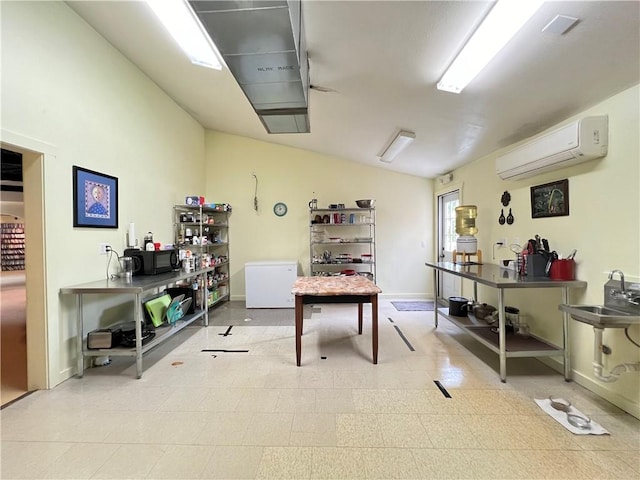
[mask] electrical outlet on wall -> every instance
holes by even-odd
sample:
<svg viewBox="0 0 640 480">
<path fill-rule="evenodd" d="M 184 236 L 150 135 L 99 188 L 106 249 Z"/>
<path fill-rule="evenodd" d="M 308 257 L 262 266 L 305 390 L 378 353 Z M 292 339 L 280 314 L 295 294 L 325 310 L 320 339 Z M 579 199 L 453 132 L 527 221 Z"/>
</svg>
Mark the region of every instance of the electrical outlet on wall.
<svg viewBox="0 0 640 480">
<path fill-rule="evenodd" d="M 100 243 L 99 246 L 99 254 L 102 255 L 106 255 L 108 252 L 110 247 L 108 243 Z"/>
<path fill-rule="evenodd" d="M 507 246 L 507 242 L 506 238 L 500 238 L 498 239 L 497 239 L 496 243 L 498 246 L 498 248 L 503 248 Z"/>
</svg>

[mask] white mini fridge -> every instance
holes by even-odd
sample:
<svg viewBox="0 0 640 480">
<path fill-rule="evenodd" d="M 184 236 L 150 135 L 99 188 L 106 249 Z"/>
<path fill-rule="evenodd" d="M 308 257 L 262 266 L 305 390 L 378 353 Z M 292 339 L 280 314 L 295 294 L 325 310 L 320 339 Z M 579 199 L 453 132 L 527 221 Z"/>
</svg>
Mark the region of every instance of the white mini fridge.
<svg viewBox="0 0 640 480">
<path fill-rule="evenodd" d="M 246 308 L 295 308 L 295 298 L 291 293 L 292 287 L 297 277 L 297 261 L 287 260 L 279 261 L 255 261 L 245 263 Z"/>
</svg>

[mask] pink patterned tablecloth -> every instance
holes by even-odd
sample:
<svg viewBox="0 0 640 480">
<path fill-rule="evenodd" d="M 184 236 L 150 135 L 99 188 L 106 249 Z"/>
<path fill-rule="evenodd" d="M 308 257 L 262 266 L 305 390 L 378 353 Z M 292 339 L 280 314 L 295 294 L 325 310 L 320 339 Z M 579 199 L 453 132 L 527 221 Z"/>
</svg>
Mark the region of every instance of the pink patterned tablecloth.
<svg viewBox="0 0 640 480">
<path fill-rule="evenodd" d="M 331 277 L 322 277 L 318 276 L 310 277 L 298 277 L 293 286 L 292 293 L 297 296 L 308 295 L 326 296 L 337 295 L 373 295 L 383 292 L 372 281 L 362 276 L 357 276 Z"/>
</svg>

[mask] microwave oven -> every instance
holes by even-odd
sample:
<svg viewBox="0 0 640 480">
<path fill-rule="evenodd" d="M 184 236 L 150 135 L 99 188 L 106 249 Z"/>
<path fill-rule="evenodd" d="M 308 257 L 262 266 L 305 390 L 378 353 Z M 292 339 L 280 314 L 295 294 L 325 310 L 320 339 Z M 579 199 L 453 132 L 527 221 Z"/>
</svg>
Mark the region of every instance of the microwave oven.
<svg viewBox="0 0 640 480">
<path fill-rule="evenodd" d="M 178 257 L 175 249 L 167 250 L 163 250 L 147 251 L 135 249 L 125 249 L 124 256 L 133 257 L 133 275 L 153 275 L 170 272 L 178 268 Z"/>
</svg>

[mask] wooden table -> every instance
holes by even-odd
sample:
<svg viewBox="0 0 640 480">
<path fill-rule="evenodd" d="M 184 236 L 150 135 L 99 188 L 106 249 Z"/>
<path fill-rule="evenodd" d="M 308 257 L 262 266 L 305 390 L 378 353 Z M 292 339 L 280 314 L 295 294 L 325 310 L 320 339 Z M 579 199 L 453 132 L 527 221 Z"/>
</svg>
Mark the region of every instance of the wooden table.
<svg viewBox="0 0 640 480">
<path fill-rule="evenodd" d="M 373 363 L 377 365 L 378 341 L 378 294 L 382 291 L 372 281 L 362 276 L 326 277 L 315 276 L 313 277 L 299 277 L 294 284 L 292 292 L 295 296 L 296 349 L 296 356 L 297 366 L 301 365 L 301 339 L 303 327 L 303 308 L 304 304 L 337 303 L 356 303 L 358 307 L 358 334 L 362 334 L 363 316 L 363 303 L 371 303 L 372 313 L 372 337 Z"/>
</svg>

